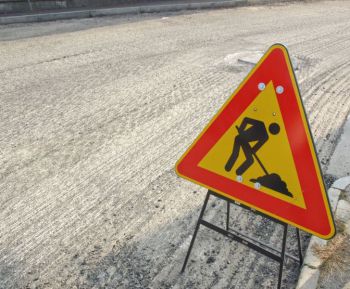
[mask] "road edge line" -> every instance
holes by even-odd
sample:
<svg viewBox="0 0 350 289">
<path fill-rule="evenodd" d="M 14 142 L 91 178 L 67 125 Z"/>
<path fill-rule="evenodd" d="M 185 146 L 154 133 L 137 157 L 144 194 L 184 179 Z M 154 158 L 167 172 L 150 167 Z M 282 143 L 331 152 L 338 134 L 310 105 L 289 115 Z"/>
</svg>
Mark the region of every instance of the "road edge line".
<svg viewBox="0 0 350 289">
<path fill-rule="evenodd" d="M 254 0 L 226 0 L 222 1 L 200 2 L 188 3 L 158 4 L 156 5 L 145 5 L 125 7 L 103 8 L 79 10 L 72 11 L 54 12 L 8 16 L 0 16 L 0 25 L 19 23 L 39 22 L 60 20 L 81 18 L 98 17 L 120 15 L 150 13 L 171 12 L 190 10 L 215 9 L 226 8 L 233 8 L 237 7 L 267 5 L 290 3 L 298 3 L 294 0 L 264 0 L 260 1 Z M 309 2 L 313 0 L 303 0 L 300 2 Z"/>
</svg>

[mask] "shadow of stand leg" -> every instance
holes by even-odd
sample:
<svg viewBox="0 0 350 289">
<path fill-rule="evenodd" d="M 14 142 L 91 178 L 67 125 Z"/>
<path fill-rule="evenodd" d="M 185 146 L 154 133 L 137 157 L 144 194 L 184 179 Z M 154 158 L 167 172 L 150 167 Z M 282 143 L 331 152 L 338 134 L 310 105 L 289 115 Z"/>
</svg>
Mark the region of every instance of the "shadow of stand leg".
<svg viewBox="0 0 350 289">
<path fill-rule="evenodd" d="M 196 238 L 197 233 L 200 226 L 201 221 L 205 211 L 210 195 L 209 191 L 208 191 L 206 196 L 205 201 L 201 210 L 201 212 L 196 225 L 194 233 L 192 237 L 190 245 L 181 271 L 182 274 L 184 272 L 190 255 L 194 242 Z"/>
</svg>

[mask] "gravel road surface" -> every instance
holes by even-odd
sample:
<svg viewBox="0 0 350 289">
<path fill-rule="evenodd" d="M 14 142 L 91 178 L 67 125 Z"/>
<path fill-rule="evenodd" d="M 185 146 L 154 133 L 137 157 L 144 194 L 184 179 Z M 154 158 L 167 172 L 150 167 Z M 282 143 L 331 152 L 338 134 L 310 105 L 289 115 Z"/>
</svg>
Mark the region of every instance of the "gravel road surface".
<svg viewBox="0 0 350 289">
<path fill-rule="evenodd" d="M 276 288 L 277 264 L 248 249 L 204 228 L 200 230 L 185 274 L 179 274 L 205 194 L 205 190 L 176 176 L 174 172 L 175 162 L 252 67 L 236 60 L 243 56 L 264 51 L 275 42 L 285 43 L 294 58 L 301 90 L 322 166 L 326 169 L 350 107 L 350 1 L 330 1 L 203 11 L 186 13 L 100 18 L 5 26 L 0 27 L 0 266 L 0 288 L 214 288 Z M 281 228 L 259 217 L 235 208 L 232 212 L 231 224 L 279 248 L 281 241 Z M 205 218 L 219 224 L 224 222 L 224 203 L 211 199 Z M 288 260 L 284 277 L 284 288 L 293 288 L 298 276 L 298 263 Z M 295 253 L 294 229 L 292 230 L 288 250 Z"/>
</svg>

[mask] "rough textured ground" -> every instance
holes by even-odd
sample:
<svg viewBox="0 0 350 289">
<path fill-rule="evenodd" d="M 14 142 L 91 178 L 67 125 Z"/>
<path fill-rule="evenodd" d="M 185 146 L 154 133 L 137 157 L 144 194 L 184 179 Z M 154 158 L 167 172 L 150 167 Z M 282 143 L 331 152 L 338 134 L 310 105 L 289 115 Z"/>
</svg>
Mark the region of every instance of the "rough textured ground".
<svg viewBox="0 0 350 289">
<path fill-rule="evenodd" d="M 79 20 L 0 27 L 0 113 L 0 288 L 276 288 L 277 265 L 236 243 L 230 242 L 206 229 L 200 231 L 186 272 L 182 277 L 179 273 L 206 190 L 178 178 L 174 172 L 174 163 L 251 68 L 236 62 L 237 55 L 251 51 L 265 51 L 274 41 L 286 44 L 298 63 L 297 75 L 322 166 L 326 168 L 350 106 L 349 84 L 350 72 L 350 1 L 335 1 L 208 11 L 187 14 L 153 15 Z M 281 229 L 250 214 L 235 210 L 231 222 L 252 234 L 279 246 Z M 220 224 L 224 219 L 222 202 L 215 201 L 210 203 L 206 217 Z M 293 288 L 298 274 L 298 265 L 288 260 L 283 288 Z"/>
<path fill-rule="evenodd" d="M 340 233 L 337 237 L 341 238 L 342 242 L 336 247 L 337 249 L 335 250 L 333 245 L 332 255 L 327 259 L 323 263 L 320 268 L 320 275 L 317 286 L 317 289 L 349 289 L 350 287 L 350 226 L 350 220 L 344 212 L 339 211 L 339 205 L 337 211 L 335 214 L 335 218 L 339 220 L 337 222 L 337 226 L 338 233 Z M 345 190 L 341 192 L 340 199 L 342 200 L 343 204 L 350 203 L 350 184 Z M 334 238 L 331 242 L 335 242 Z M 336 150 L 340 149 L 338 146 Z M 331 246 L 328 242 L 328 246 Z M 323 255 L 319 253 L 321 257 Z M 327 254 L 330 252 L 328 250 Z"/>
</svg>

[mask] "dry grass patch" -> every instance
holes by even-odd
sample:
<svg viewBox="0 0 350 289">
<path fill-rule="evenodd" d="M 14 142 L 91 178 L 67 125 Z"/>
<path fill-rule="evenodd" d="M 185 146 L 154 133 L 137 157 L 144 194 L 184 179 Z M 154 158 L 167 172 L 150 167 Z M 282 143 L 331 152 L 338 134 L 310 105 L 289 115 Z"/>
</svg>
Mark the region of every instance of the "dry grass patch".
<svg viewBox="0 0 350 289">
<path fill-rule="evenodd" d="M 335 276 L 342 277 L 338 275 L 340 275 L 348 265 L 350 261 L 350 254 L 349 250 L 350 246 L 350 236 L 344 233 L 338 233 L 332 240 L 328 241 L 327 245 L 323 246 L 316 243 L 312 248 L 315 253 L 323 262 L 321 266 L 321 269 L 326 276 Z"/>
</svg>

